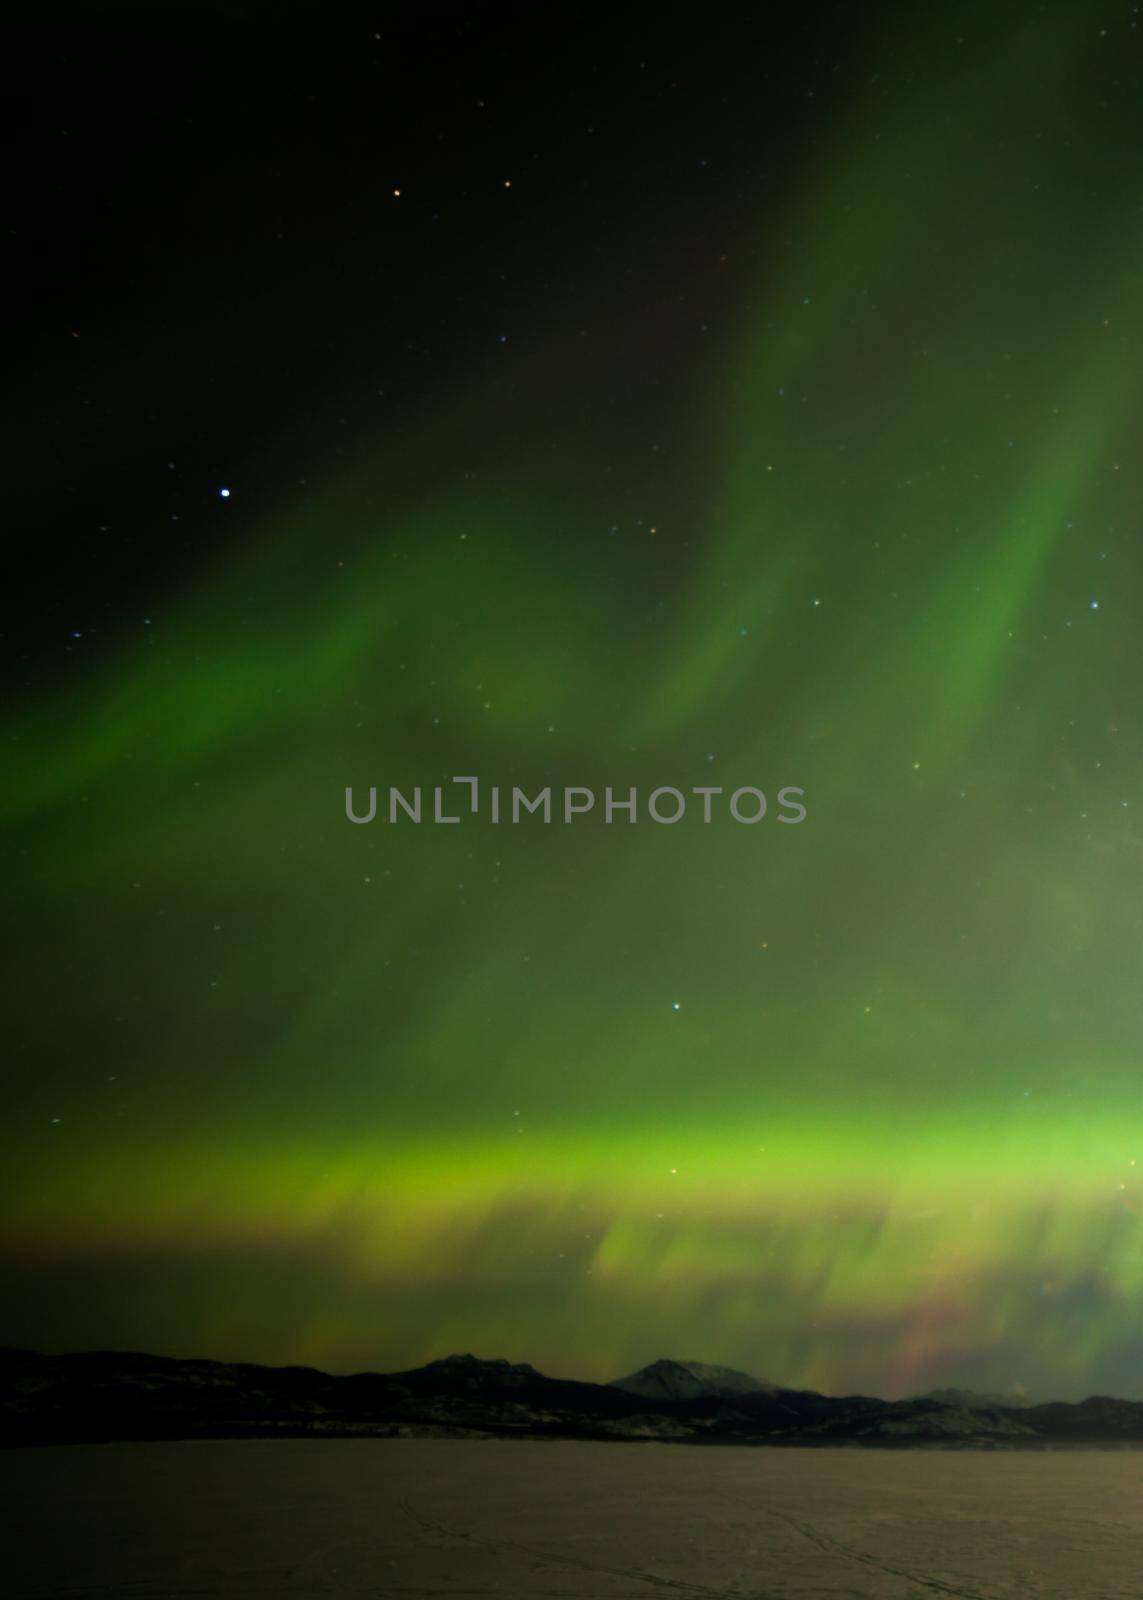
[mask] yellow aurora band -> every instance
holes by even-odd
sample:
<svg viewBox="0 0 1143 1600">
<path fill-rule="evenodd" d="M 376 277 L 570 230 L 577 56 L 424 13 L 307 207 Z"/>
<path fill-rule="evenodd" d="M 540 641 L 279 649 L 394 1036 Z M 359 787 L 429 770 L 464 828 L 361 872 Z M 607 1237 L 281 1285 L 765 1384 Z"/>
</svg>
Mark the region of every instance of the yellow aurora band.
<svg viewBox="0 0 1143 1600">
<path fill-rule="evenodd" d="M 1099 28 L 1080 7 L 973 15 L 959 43 L 946 19 L 916 19 L 914 74 L 881 81 L 878 45 L 780 215 L 747 216 L 699 251 L 679 210 L 681 332 L 601 278 L 587 338 L 554 325 L 403 438 L 365 429 L 343 471 L 272 508 L 244 507 L 240 473 L 225 509 L 242 536 L 140 639 L 85 676 L 12 709 L 4 813 L 14 861 L 13 1054 L 23 1104 L 4 1125 L 4 1253 L 21 1286 L 15 1336 L 60 1349 L 104 1345 L 352 1368 L 405 1366 L 461 1347 L 601 1380 L 662 1354 L 724 1362 L 788 1384 L 895 1395 L 950 1382 L 1063 1396 L 1141 1389 L 1140 791 L 1138 538 L 1141 208 L 1115 119 L 1070 117 L 1112 70 Z M 427 788 L 468 772 L 520 784 L 804 786 L 805 827 L 551 828 L 352 828 L 342 796 L 381 770 Z"/>
</svg>

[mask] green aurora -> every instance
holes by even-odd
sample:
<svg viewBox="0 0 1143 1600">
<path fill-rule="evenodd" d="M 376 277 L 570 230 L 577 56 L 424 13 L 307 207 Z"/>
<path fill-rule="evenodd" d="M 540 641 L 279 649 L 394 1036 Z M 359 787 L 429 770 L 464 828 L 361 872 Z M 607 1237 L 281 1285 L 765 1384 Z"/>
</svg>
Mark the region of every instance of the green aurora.
<svg viewBox="0 0 1143 1600">
<path fill-rule="evenodd" d="M 1143 371 L 1143 119 L 1135 13 L 1072 5 L 882 17 L 848 52 L 830 119 L 797 145 L 782 203 L 709 215 L 697 193 L 659 178 L 602 260 L 568 237 L 563 278 L 526 293 L 495 360 L 458 362 L 435 404 L 356 422 L 337 465 L 299 471 L 301 423 L 277 445 L 278 494 L 203 491 L 195 516 L 234 530 L 144 628 L 14 696 L 7 716 L 12 1094 L 2 1130 L 9 1342 L 392 1370 L 461 1349 L 531 1361 L 552 1374 L 605 1380 L 663 1354 L 729 1364 L 790 1385 L 893 1396 L 951 1382 L 1073 1399 L 1096 1389 L 1143 1397 L 1141 735 L 1140 382 Z M 804 787 L 803 826 L 625 822 L 349 826 L 344 787 L 445 784 L 456 773 L 503 785 Z M 144 388 L 153 372 L 141 354 L 119 381 Z"/>
</svg>

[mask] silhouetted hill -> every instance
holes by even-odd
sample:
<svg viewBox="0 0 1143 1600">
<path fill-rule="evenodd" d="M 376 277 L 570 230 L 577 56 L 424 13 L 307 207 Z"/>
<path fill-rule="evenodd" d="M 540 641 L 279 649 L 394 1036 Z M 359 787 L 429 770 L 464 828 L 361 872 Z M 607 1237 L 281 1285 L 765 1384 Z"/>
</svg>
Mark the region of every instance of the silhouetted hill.
<svg viewBox="0 0 1143 1600">
<path fill-rule="evenodd" d="M 1022 1409 L 1031 1403 L 1026 1396 L 1018 1392 L 1006 1394 L 991 1394 L 956 1388 L 945 1388 L 927 1392 L 910 1398 L 917 1400 L 929 1400 L 967 1410 L 996 1408 L 1011 1409 Z"/>
<path fill-rule="evenodd" d="M 892 1402 L 866 1396 L 835 1397 L 768 1385 L 730 1394 L 711 1392 L 655 1398 L 615 1384 L 602 1385 L 547 1377 L 528 1364 L 456 1355 L 402 1373 L 335 1376 L 307 1367 L 281 1368 L 114 1352 L 54 1356 L 0 1349 L 0 1442 L 22 1444 L 212 1437 L 337 1436 L 391 1437 L 404 1435 L 550 1437 L 732 1444 L 1046 1448 L 1073 1445 L 1143 1445 L 1143 1403 L 1094 1396 L 1076 1405 L 1061 1403 L 1018 1407 L 955 1403 L 933 1396 Z M 728 1370 L 691 1363 L 654 1363 L 647 1373 L 666 1365 L 717 1391 Z M 726 1382 L 755 1382 L 731 1372 Z"/>
<path fill-rule="evenodd" d="M 653 1400 L 691 1400 L 703 1398 L 732 1399 L 744 1394 L 775 1389 L 774 1385 L 761 1382 L 747 1374 L 732 1369 L 691 1361 L 682 1362 L 668 1359 L 660 1359 L 625 1378 L 613 1380 L 609 1386 Z"/>
<path fill-rule="evenodd" d="M 1076 1404 L 1051 1402 L 1026 1408 L 1019 1414 L 1038 1434 L 1062 1442 L 1085 1443 L 1143 1443 L 1143 1403 L 1102 1396 L 1092 1396 Z"/>
</svg>

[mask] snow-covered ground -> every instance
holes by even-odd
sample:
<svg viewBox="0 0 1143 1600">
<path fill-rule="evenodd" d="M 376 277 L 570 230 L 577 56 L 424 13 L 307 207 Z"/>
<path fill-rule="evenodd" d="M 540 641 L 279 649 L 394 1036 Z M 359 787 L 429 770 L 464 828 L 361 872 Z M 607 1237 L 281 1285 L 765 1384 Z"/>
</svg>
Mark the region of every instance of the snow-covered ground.
<svg viewBox="0 0 1143 1600">
<path fill-rule="evenodd" d="M 928 1594 L 994 1600 L 1052 1596 L 1062 1600 L 1126 1600 L 1143 1595 L 1143 1454 L 1129 1451 L 1016 1453 L 708 1448 L 655 1445 L 409 1439 L 201 1442 L 50 1448 L 0 1452 L 0 1496 L 11 1527 L 0 1555 L 8 1592 L 19 1597 L 64 1597 L 363 1596 L 649 1597 L 655 1595 L 793 1600 L 802 1597 L 918 1597 Z"/>
</svg>

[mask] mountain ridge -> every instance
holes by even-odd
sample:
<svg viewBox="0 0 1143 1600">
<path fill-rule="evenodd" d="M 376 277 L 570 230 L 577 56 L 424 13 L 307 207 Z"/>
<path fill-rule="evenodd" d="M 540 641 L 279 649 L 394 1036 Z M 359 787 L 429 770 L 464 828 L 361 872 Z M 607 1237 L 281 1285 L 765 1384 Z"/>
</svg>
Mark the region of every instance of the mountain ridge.
<svg viewBox="0 0 1143 1600">
<path fill-rule="evenodd" d="M 102 1350 L 53 1356 L 25 1350 L 0 1349 L 0 1443 L 14 1445 L 228 1437 L 397 1437 L 401 1436 L 563 1438 L 705 1444 L 973 1448 L 1143 1447 L 1143 1403 L 1094 1394 L 1077 1403 L 1056 1401 L 1033 1405 L 965 1405 L 927 1396 L 889 1402 L 869 1395 L 834 1396 L 770 1385 L 737 1393 L 650 1397 L 613 1385 L 549 1377 L 530 1365 L 467 1355 L 445 1357 L 405 1372 L 333 1375 L 306 1366 L 275 1367 Z M 666 1363 L 693 1373 L 727 1373 L 754 1384 L 748 1375 L 699 1363 Z"/>
<path fill-rule="evenodd" d="M 680 1361 L 669 1358 L 660 1358 L 624 1378 L 611 1380 L 608 1386 L 651 1399 L 678 1400 L 696 1399 L 705 1397 L 731 1399 L 743 1394 L 776 1391 L 776 1385 L 758 1380 L 738 1370 L 696 1361 Z"/>
<path fill-rule="evenodd" d="M 1000 1407 L 1006 1409 L 1025 1409 L 1033 1403 L 1022 1390 L 1014 1390 L 1005 1394 L 980 1392 L 953 1387 L 928 1391 L 909 1397 L 914 1400 L 930 1400 L 970 1410 Z"/>
</svg>

